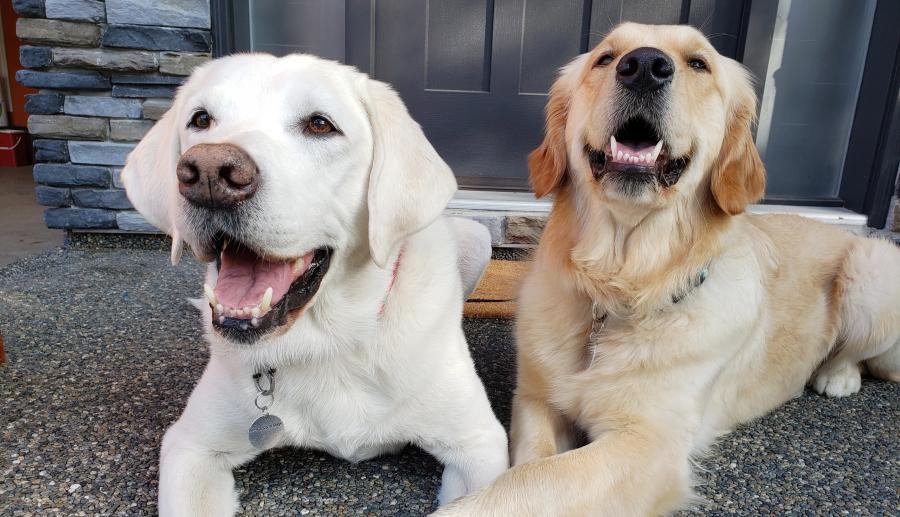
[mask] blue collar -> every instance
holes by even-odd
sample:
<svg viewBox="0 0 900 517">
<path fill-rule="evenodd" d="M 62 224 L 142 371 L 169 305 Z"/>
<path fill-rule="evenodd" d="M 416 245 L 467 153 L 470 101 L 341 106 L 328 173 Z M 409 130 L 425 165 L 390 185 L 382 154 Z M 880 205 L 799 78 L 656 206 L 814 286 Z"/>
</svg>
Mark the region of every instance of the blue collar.
<svg viewBox="0 0 900 517">
<path fill-rule="evenodd" d="M 701 286 L 706 280 L 709 274 L 709 266 L 707 265 L 697 273 L 690 285 L 686 290 L 672 296 L 672 303 L 676 304 L 680 302 L 695 289 Z"/>
</svg>

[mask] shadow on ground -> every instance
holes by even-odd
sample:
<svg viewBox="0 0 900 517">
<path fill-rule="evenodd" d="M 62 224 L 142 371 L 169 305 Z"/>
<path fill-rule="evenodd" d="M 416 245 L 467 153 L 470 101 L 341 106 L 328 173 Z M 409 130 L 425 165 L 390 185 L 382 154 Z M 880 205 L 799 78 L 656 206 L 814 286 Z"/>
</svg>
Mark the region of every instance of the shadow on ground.
<svg viewBox="0 0 900 517">
<path fill-rule="evenodd" d="M 57 250 L 0 268 L 0 327 L 6 340 L 9 363 L 0 367 L 0 515 L 22 515 L 53 510 L 63 514 L 156 514 L 157 448 L 164 429 L 177 417 L 207 357 L 195 313 L 185 298 L 199 295 L 202 267 L 190 259 L 172 268 L 166 252 L 138 250 L 92 251 Z M 900 431 L 900 386 L 869 380 L 857 396 L 832 401 L 809 393 L 725 438 L 702 463 L 699 491 L 708 500 L 695 514 L 813 514 L 896 515 L 900 510 Z M 272 452 L 237 470 L 236 479 L 246 515 L 421 515 L 432 508 L 440 479 L 440 464 L 412 446 L 400 454 L 354 465 L 312 451 L 282 450 Z M 507 424 L 514 369 L 511 323 L 497 320 L 471 320 L 464 323 L 470 345 L 498 416 Z"/>
</svg>

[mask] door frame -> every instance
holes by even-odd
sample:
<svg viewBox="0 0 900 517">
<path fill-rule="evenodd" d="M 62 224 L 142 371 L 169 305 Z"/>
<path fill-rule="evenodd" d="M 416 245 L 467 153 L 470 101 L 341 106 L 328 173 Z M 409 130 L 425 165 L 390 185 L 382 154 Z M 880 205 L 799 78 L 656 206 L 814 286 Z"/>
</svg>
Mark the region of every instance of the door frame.
<svg viewBox="0 0 900 517">
<path fill-rule="evenodd" d="M 768 196 L 761 203 L 768 204 L 843 207 L 868 216 L 869 225 L 880 228 L 885 225 L 900 166 L 900 39 L 896 38 L 896 25 L 892 22 L 900 18 L 900 3 L 893 0 L 876 0 L 876 9 L 840 183 L 838 198 L 824 198 Z M 220 57 L 235 51 L 234 11 L 231 0 L 211 0 L 211 15 L 214 57 Z M 752 16 L 751 11 L 761 10 L 773 14 L 779 0 L 744 0 L 742 22 L 743 30 L 738 45 L 738 56 L 743 63 L 745 57 L 746 40 L 753 27 L 748 29 Z M 753 34 L 753 37 L 768 37 L 770 42 L 772 34 L 763 27 L 762 34 Z M 687 20 L 687 12 L 682 12 L 682 18 Z"/>
</svg>

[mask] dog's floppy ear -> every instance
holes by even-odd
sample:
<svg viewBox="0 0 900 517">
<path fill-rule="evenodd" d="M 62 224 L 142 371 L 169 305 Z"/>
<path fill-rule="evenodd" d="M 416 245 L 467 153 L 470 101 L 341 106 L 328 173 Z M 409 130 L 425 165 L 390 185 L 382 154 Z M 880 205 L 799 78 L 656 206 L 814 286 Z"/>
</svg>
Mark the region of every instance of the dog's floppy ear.
<svg viewBox="0 0 900 517">
<path fill-rule="evenodd" d="M 172 262 L 177 263 L 180 258 L 182 247 L 182 241 L 175 226 L 174 221 L 178 192 L 176 169 L 180 154 L 177 99 L 175 103 L 144 137 L 129 155 L 121 174 L 126 193 L 131 203 L 147 221 L 172 237 Z"/>
<path fill-rule="evenodd" d="M 368 227 L 370 252 L 374 261 L 383 268 L 394 250 L 405 238 L 427 226 L 440 215 L 457 189 L 456 180 L 450 168 L 441 158 L 427 139 L 419 125 L 412 119 L 399 95 L 386 84 L 375 80 L 368 80 L 366 105 L 373 133 L 374 150 L 368 189 Z"/>
<path fill-rule="evenodd" d="M 728 74 L 734 82 L 731 94 L 733 100 L 720 153 L 713 167 L 711 178 L 711 190 L 716 203 L 726 214 L 735 215 L 743 212 L 748 204 L 758 201 L 764 195 L 766 183 L 765 169 L 754 142 L 752 132 L 752 124 L 756 115 L 756 96 L 746 71 L 739 64 L 729 61 L 727 66 L 735 69 Z"/>
<path fill-rule="evenodd" d="M 529 156 L 528 161 L 530 173 L 530 182 L 536 197 L 541 198 L 554 190 L 564 182 L 567 165 L 567 153 L 565 136 L 569 105 L 574 87 L 575 77 L 580 74 L 583 62 L 590 54 L 583 54 L 561 69 L 559 77 L 551 87 L 545 111 L 545 136 L 543 141 Z"/>
<path fill-rule="evenodd" d="M 151 129 L 129 155 L 122 171 L 122 180 L 129 200 L 148 222 L 167 233 L 171 232 L 173 224 L 171 211 L 174 199 L 178 192 L 176 169 L 180 154 L 180 145 L 174 105 Z"/>
</svg>

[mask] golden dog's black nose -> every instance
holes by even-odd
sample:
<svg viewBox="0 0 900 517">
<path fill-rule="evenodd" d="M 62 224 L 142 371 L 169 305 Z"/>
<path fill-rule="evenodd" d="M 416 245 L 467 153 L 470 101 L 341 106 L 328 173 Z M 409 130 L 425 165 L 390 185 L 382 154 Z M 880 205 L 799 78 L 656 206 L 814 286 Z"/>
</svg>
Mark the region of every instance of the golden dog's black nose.
<svg viewBox="0 0 900 517">
<path fill-rule="evenodd" d="M 649 47 L 641 47 L 630 52 L 621 58 L 616 68 L 617 80 L 628 89 L 639 92 L 650 92 L 660 89 L 671 81 L 674 71 L 674 66 L 672 61 L 665 53 L 658 49 Z"/>
<path fill-rule="evenodd" d="M 214 209 L 231 209 L 250 198 L 257 192 L 259 181 L 258 168 L 250 156 L 241 148 L 231 144 L 198 144 L 188 149 L 182 156 L 178 164 L 176 173 L 179 183 L 179 191 L 191 204 Z"/>
</svg>

